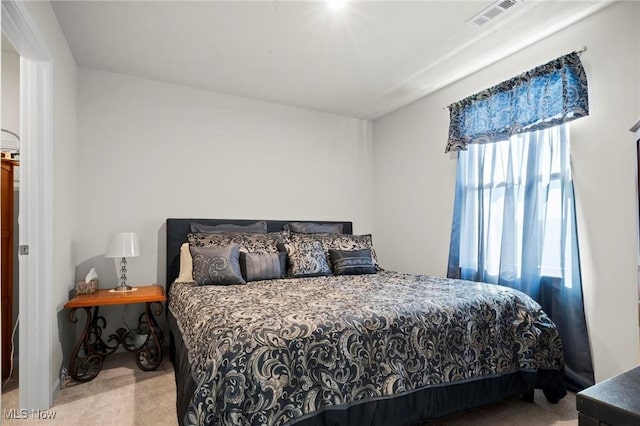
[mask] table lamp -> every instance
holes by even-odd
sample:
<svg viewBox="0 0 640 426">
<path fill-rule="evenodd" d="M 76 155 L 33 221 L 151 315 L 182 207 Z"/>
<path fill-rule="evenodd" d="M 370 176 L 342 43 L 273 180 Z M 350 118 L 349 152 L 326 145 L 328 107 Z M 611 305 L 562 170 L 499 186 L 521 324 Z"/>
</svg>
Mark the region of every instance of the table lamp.
<svg viewBox="0 0 640 426">
<path fill-rule="evenodd" d="M 126 266 L 127 262 L 126 257 L 137 257 L 140 253 L 137 234 L 133 232 L 110 233 L 105 257 L 114 258 L 121 258 L 120 267 L 120 276 L 119 285 L 112 290 L 117 291 L 131 291 L 132 287 L 128 286 L 126 282 L 127 278 L 126 275 L 127 271 Z"/>
</svg>

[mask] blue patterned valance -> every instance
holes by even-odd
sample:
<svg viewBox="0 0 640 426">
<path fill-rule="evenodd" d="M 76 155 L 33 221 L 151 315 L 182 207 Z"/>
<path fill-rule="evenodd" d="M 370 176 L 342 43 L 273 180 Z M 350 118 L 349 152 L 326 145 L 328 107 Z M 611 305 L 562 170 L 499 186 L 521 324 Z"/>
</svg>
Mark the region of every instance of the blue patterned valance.
<svg viewBox="0 0 640 426">
<path fill-rule="evenodd" d="M 585 72 L 577 52 L 573 52 L 524 73 L 516 77 L 450 105 L 450 128 L 446 152 L 464 150 L 471 143 L 486 143 L 509 139 L 513 134 L 547 128 L 585 116 L 589 115 L 587 80 Z"/>
</svg>

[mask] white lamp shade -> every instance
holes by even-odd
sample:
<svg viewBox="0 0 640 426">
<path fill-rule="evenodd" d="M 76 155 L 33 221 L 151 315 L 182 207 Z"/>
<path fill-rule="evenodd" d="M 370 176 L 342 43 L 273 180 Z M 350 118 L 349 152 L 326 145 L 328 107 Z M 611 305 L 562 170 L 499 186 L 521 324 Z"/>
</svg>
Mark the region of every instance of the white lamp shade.
<svg viewBox="0 0 640 426">
<path fill-rule="evenodd" d="M 127 257 L 136 257 L 140 255 L 137 233 L 133 232 L 122 232 L 118 233 L 110 234 L 105 255 L 105 257 L 112 257 L 116 258 Z"/>
</svg>

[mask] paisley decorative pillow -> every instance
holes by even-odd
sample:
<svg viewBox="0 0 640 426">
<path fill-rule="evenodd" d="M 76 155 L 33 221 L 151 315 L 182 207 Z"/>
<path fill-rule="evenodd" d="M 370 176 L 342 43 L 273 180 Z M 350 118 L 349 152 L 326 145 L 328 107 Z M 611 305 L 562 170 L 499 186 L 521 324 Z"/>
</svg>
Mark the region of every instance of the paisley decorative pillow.
<svg viewBox="0 0 640 426">
<path fill-rule="evenodd" d="M 376 270 L 381 270 L 377 260 L 375 251 L 373 247 L 372 238 L 371 234 L 358 235 L 344 234 L 321 233 L 313 234 L 302 234 L 292 233 L 290 237 L 291 243 L 297 243 L 303 241 L 317 241 L 322 244 L 327 261 L 331 267 L 329 250 L 353 250 L 370 249 L 373 264 Z"/>
<path fill-rule="evenodd" d="M 242 276 L 239 261 L 240 246 L 236 243 L 225 247 L 189 247 L 193 262 L 193 280 L 199 285 L 219 285 L 244 284 L 245 282 Z"/>
<path fill-rule="evenodd" d="M 321 243 L 314 240 L 301 241 L 286 243 L 284 245 L 288 255 L 289 263 L 288 275 L 294 277 L 307 277 L 331 275 L 332 271 L 328 263 Z"/>
<path fill-rule="evenodd" d="M 286 230 L 272 233 L 246 233 L 242 232 L 222 233 L 189 233 L 187 237 L 190 247 L 223 247 L 232 244 L 238 244 L 241 251 L 249 253 L 278 253 L 277 244 L 287 243 L 289 234 Z"/>
</svg>

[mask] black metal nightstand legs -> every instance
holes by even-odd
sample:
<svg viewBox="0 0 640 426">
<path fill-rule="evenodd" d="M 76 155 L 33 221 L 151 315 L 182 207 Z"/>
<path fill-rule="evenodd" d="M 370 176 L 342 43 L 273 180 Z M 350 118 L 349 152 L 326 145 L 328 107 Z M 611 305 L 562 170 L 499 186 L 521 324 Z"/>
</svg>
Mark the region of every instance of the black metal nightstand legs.
<svg viewBox="0 0 640 426">
<path fill-rule="evenodd" d="M 155 370 L 160 364 L 163 358 L 162 349 L 162 344 L 164 340 L 163 334 L 156 321 L 153 315 L 158 316 L 162 313 L 162 304 L 159 302 L 150 302 L 146 304 L 144 313 L 140 315 L 139 322 L 139 334 L 143 335 L 147 335 L 146 339 L 142 345 L 136 351 L 136 362 L 140 369 L 147 371 Z M 157 306 L 155 312 L 152 312 L 152 307 L 155 303 Z"/>
<path fill-rule="evenodd" d="M 102 338 L 102 332 L 106 325 L 106 321 L 104 317 L 98 315 L 99 309 L 96 305 L 92 315 L 90 307 L 74 308 L 69 312 L 69 320 L 73 325 L 79 321 L 75 314 L 78 309 L 84 309 L 86 316 L 86 322 L 82 333 L 73 350 L 70 363 L 70 375 L 75 381 L 86 382 L 95 378 L 102 369 L 103 362 L 106 356 L 116 351 L 121 345 L 125 350 L 136 353 L 136 362 L 140 369 L 146 371 L 154 370 L 161 364 L 163 356 L 162 352 L 163 334 L 154 317 L 162 313 L 162 302 L 146 302 L 145 311 L 140 315 L 138 327 L 135 331 L 128 330 L 124 328 L 117 329 L 115 333 L 110 335 L 107 344 Z M 155 303 L 157 305 L 154 313 L 151 309 Z M 141 337 L 145 341 L 138 341 Z"/>
<path fill-rule="evenodd" d="M 76 308 L 72 309 L 69 314 L 69 321 L 73 324 L 77 323 L 76 310 L 83 309 L 86 315 L 86 322 L 82 333 L 73 351 L 70 363 L 70 374 L 73 379 L 79 382 L 86 382 L 91 380 L 97 376 L 101 369 L 105 357 L 116 350 L 119 345 L 110 346 L 101 339 L 102 329 L 106 326 L 106 321 L 104 317 L 98 315 L 99 309 L 96 305 L 92 316 L 90 307 Z"/>
</svg>

